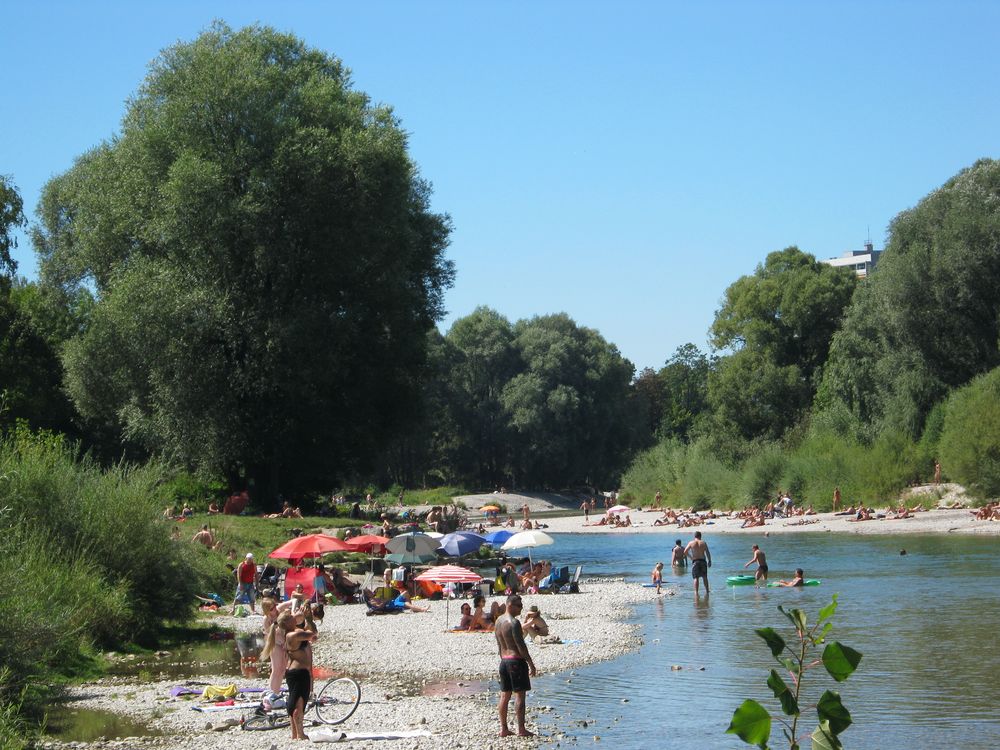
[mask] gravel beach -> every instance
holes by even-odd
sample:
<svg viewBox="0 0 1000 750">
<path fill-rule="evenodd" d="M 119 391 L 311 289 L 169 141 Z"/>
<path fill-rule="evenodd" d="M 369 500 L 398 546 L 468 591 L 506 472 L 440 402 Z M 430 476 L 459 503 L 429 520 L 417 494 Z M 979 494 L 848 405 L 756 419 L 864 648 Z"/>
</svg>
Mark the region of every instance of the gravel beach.
<svg viewBox="0 0 1000 750">
<path fill-rule="evenodd" d="M 362 684 L 362 703 L 353 717 L 340 728 L 352 734 L 422 730 L 430 735 L 393 741 L 353 739 L 350 747 L 474 748 L 478 750 L 560 743 L 562 735 L 542 736 L 534 740 L 499 738 L 495 710 L 497 651 L 492 633 L 449 633 L 459 618 L 459 602 L 427 602 L 430 612 L 367 617 L 363 605 L 329 606 L 314 653 L 315 666 L 356 677 Z M 170 688 L 180 680 L 149 681 L 134 677 L 108 677 L 69 690 L 71 704 L 130 716 L 163 735 L 81 743 L 42 742 L 42 747 L 106 748 L 163 747 L 208 750 L 222 747 L 234 750 L 294 747 L 288 729 L 250 733 L 224 724 L 246 712 L 201 713 L 191 708 L 197 701 L 170 697 Z M 626 623 L 632 605 L 656 598 L 654 591 L 617 580 L 590 579 L 583 577 L 580 594 L 525 595 L 525 606 L 538 605 L 560 644 L 535 642 L 529 646 L 540 674 L 566 671 L 591 662 L 613 659 L 642 645 L 638 627 Z M 878 519 L 859 523 L 831 513 L 768 521 L 764 527 L 740 529 L 742 521 L 722 515 L 698 526 L 705 534 L 781 534 L 826 532 L 842 534 L 1000 534 L 1000 523 L 976 520 L 968 509 L 942 509 L 937 506 L 963 500 L 960 486 L 944 485 L 911 489 L 905 500 L 910 507 L 921 501 L 929 510 L 901 520 Z M 688 537 L 694 529 L 652 525 L 659 512 L 632 510 L 632 527 L 626 528 L 587 525 L 575 499 L 558 496 L 524 496 L 507 493 L 499 498 L 514 512 L 526 503 L 551 533 L 614 534 L 661 533 Z M 261 617 L 237 618 L 217 614 L 211 621 L 220 627 L 244 632 L 260 628 Z M 538 713 L 552 710 L 528 698 L 528 726 L 535 727 Z M 462 498 L 471 509 L 499 496 L 495 494 Z M 211 684 L 231 684 L 232 676 L 198 677 Z M 264 685 L 266 679 L 236 680 L 239 685 Z M 568 515 L 548 515 L 560 510 Z"/>
<path fill-rule="evenodd" d="M 351 740 L 350 747 L 499 748 L 559 741 L 559 737 L 543 736 L 535 740 L 497 737 L 498 723 L 490 695 L 498 689 L 495 676 L 498 659 L 493 633 L 447 633 L 446 610 L 450 615 L 450 625 L 457 623 L 459 602 L 429 602 L 430 612 L 369 616 L 360 604 L 329 607 L 315 649 L 314 664 L 357 677 L 362 685 L 362 702 L 355 715 L 341 729 L 351 733 L 427 729 L 431 736 L 395 741 Z M 170 689 L 178 680 L 143 682 L 136 678 L 109 677 L 70 690 L 73 704 L 128 715 L 161 732 L 165 736 L 93 742 L 88 747 L 173 747 L 200 750 L 223 747 L 235 750 L 294 746 L 287 729 L 264 732 L 245 732 L 234 726 L 217 731 L 210 728 L 244 713 L 239 711 L 206 714 L 191 709 L 196 701 L 170 697 Z M 561 644 L 529 643 L 539 674 L 573 669 L 580 665 L 613 658 L 642 645 L 636 626 L 624 623 L 635 603 L 655 598 L 653 590 L 626 584 L 619 580 L 590 580 L 582 578 L 580 594 L 525 595 L 525 606 L 537 605 Z M 244 631 L 260 627 L 261 617 L 236 618 L 220 615 L 211 620 L 221 627 Z M 528 699 L 528 726 L 535 726 L 534 715 L 548 709 Z M 233 677 L 198 678 L 214 684 L 232 683 Z M 264 684 L 265 680 L 236 680 L 237 684 Z"/>
</svg>

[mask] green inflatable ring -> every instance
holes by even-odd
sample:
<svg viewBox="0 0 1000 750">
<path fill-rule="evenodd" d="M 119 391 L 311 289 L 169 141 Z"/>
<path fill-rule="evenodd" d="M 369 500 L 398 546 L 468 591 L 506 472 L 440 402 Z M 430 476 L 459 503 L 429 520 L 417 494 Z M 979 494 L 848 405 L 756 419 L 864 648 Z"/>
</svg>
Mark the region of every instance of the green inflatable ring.
<svg viewBox="0 0 1000 750">
<path fill-rule="evenodd" d="M 733 586 L 742 585 L 750 585 L 754 584 L 756 579 L 754 575 L 745 575 L 736 575 L 727 577 L 727 585 Z"/>
</svg>

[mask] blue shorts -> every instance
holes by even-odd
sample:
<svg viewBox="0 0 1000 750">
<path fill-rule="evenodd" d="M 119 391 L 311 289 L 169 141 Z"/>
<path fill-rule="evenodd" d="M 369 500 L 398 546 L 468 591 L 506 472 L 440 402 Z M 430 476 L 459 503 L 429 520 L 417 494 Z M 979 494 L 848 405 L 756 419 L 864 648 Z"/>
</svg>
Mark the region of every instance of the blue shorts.
<svg viewBox="0 0 1000 750">
<path fill-rule="evenodd" d="M 238 583 L 237 598 L 245 597 L 249 603 L 254 603 L 256 594 L 255 588 L 253 583 Z"/>
</svg>

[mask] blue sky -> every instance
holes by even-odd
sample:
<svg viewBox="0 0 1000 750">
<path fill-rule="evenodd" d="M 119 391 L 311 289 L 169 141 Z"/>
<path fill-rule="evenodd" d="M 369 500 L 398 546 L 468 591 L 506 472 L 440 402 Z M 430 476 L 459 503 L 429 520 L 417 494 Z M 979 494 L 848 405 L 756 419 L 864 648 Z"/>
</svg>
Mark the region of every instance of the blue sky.
<svg viewBox="0 0 1000 750">
<path fill-rule="evenodd" d="M 639 367 L 658 366 L 688 340 L 706 349 L 706 333 L 726 287 L 761 262 L 768 252 L 794 244 L 823 258 L 861 247 L 868 233 L 880 248 L 890 219 L 979 157 L 999 157 L 1000 4 L 989 2 L 703 2 L 405 2 L 175 2 L 7 2 L 0 11 L 0 62 L 5 88 L 0 115 L 0 173 L 12 175 L 31 212 L 47 179 L 70 168 L 74 158 L 117 131 L 126 98 L 139 86 L 149 61 L 166 45 L 193 38 L 216 18 L 236 27 L 257 22 L 291 32 L 346 61 L 358 89 L 394 107 L 410 137 L 411 153 L 434 188 L 434 209 L 451 214 L 455 228 L 449 253 L 458 270 L 442 329 L 480 304 L 493 307 L 511 319 L 564 311 L 581 324 L 597 329 Z M 22 275 L 35 276 L 35 259 L 24 239 L 16 253 Z"/>
</svg>

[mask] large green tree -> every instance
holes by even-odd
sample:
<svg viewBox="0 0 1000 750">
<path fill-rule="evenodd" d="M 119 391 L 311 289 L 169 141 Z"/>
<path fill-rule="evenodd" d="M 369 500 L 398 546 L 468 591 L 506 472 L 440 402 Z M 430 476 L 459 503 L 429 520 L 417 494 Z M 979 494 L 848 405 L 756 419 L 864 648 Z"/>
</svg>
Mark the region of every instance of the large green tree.
<svg viewBox="0 0 1000 750">
<path fill-rule="evenodd" d="M 522 370 L 522 364 L 514 343 L 514 328 L 507 319 L 492 309 L 480 307 L 471 314 L 456 321 L 445 335 L 456 356 L 448 376 L 451 388 L 450 406 L 453 424 L 459 439 L 454 445 L 451 456 L 456 475 L 488 487 L 505 484 L 510 469 L 511 453 L 511 434 L 502 398 L 506 384 Z"/>
<path fill-rule="evenodd" d="M 856 284 L 853 272 L 817 262 L 813 256 L 793 247 L 769 254 L 753 274 L 742 277 L 729 287 L 711 328 L 711 344 L 718 350 L 732 350 L 709 376 L 708 398 L 716 417 L 732 427 L 746 439 L 779 437 L 800 418 L 809 405 L 828 355 L 831 339 L 839 326 Z"/>
<path fill-rule="evenodd" d="M 562 487 L 575 481 L 604 485 L 616 481 L 633 446 L 634 415 L 630 407 L 630 384 L 634 371 L 634 366 L 595 330 L 579 326 L 564 313 L 519 321 L 515 326 L 515 346 L 524 367 L 504 388 L 502 400 L 514 437 L 515 480 L 519 485 Z"/>
<path fill-rule="evenodd" d="M 714 365 L 714 361 L 690 342 L 678 347 L 659 372 L 658 378 L 662 385 L 663 393 L 662 412 L 659 424 L 659 434 L 663 437 L 674 437 L 687 439 L 696 421 L 708 409 L 708 379 Z"/>
<path fill-rule="evenodd" d="M 87 418 L 117 426 L 125 439 L 185 464 L 225 472 L 234 484 L 246 481 L 267 496 L 296 485 L 318 486 L 346 473 L 369 469 L 419 391 L 428 331 L 441 312 L 441 297 L 454 272 L 443 256 L 449 233 L 449 219 L 429 210 L 430 192 L 407 153 L 406 135 L 392 111 L 352 88 L 348 71 L 338 59 L 267 27 L 233 30 L 219 23 L 192 42 L 169 47 L 152 64 L 144 83 L 129 101 L 120 134 L 91 151 L 46 186 L 39 209 L 41 224 L 35 236 L 44 281 L 67 289 L 92 284 L 98 299 L 85 332 L 66 346 L 67 385 L 76 405 Z"/>
<path fill-rule="evenodd" d="M 20 419 L 34 426 L 67 431 L 71 426 L 72 410 L 62 390 L 62 369 L 57 355 L 61 340 L 56 330 L 48 337 L 40 314 L 49 307 L 38 302 L 38 286 L 24 282 L 15 276 L 16 264 L 10 252 L 16 245 L 15 229 L 25 226 L 22 200 L 11 178 L 0 175 L 0 428 L 7 427 Z"/>
<path fill-rule="evenodd" d="M 887 247 L 877 267 L 849 308 L 842 329 L 834 338 L 819 401 L 824 408 L 837 403 L 847 406 L 861 423 L 877 429 L 900 429 L 916 437 L 929 410 L 951 389 L 1000 364 L 1000 161 L 982 160 L 964 170 L 891 222 Z"/>
</svg>

